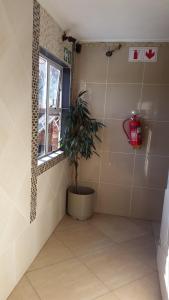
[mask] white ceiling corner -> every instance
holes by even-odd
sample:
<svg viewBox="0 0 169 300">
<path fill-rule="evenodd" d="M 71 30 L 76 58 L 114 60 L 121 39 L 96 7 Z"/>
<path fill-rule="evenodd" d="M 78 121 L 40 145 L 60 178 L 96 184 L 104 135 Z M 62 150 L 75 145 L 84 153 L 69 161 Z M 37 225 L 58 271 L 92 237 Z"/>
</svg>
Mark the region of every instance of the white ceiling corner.
<svg viewBox="0 0 169 300">
<path fill-rule="evenodd" d="M 106 41 L 104 42 L 113 41 L 155 41 L 160 42 L 165 41 L 169 41 L 169 0 L 82 0 L 38 0 L 41 4 L 54 18 L 63 30 L 69 29 L 71 34 L 81 41 Z"/>
</svg>

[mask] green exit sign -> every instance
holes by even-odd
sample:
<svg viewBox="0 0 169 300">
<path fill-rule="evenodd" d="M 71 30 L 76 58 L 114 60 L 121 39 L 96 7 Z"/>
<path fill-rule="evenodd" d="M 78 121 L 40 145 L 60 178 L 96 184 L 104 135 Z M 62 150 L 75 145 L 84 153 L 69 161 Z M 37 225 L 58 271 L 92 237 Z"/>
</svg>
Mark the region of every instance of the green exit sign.
<svg viewBox="0 0 169 300">
<path fill-rule="evenodd" d="M 64 61 L 68 63 L 69 64 L 73 63 L 72 62 L 72 54 L 70 50 L 66 48 L 64 48 Z"/>
</svg>

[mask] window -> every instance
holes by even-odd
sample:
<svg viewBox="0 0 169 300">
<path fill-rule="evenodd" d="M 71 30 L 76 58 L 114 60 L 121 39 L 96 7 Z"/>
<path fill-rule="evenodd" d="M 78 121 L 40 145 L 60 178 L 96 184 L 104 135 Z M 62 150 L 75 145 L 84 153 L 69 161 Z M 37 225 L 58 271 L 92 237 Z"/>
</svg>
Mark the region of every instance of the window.
<svg viewBox="0 0 169 300">
<path fill-rule="evenodd" d="M 39 99 L 38 97 L 39 105 L 38 130 L 38 157 L 40 158 L 49 154 L 59 149 L 60 147 L 61 128 L 62 112 L 62 98 L 63 76 L 63 67 L 59 64 L 50 59 L 43 55 L 40 55 L 39 60 Z"/>
</svg>

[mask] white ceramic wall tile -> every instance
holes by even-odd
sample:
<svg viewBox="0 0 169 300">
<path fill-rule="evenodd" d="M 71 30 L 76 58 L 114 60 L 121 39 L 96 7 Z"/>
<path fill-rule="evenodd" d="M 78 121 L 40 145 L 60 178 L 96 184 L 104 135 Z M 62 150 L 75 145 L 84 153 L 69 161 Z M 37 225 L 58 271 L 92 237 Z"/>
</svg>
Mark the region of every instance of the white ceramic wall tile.
<svg viewBox="0 0 169 300">
<path fill-rule="evenodd" d="M 135 162 L 134 177 L 134 185 L 144 187 L 159 188 L 164 189 L 166 188 L 168 172 L 169 162 L 169 158 L 165 157 L 155 156 L 147 156 L 137 155 L 136 158 Z"/>
<path fill-rule="evenodd" d="M 144 85 L 143 88 L 141 111 L 144 117 L 149 119 L 161 121 L 169 121 L 169 113 L 168 115 L 169 107 L 169 86 L 161 85 L 163 86 L 153 85 Z"/>
<path fill-rule="evenodd" d="M 143 130 L 143 144 L 141 148 L 137 150 L 137 154 L 148 154 L 164 156 L 169 156 L 169 141 L 167 138 L 168 133 L 169 129 L 169 123 L 167 122 L 154 122 L 145 120 L 142 122 Z"/>
<path fill-rule="evenodd" d="M 169 84 L 169 64 L 168 47 L 168 43 L 158 48 L 158 59 L 157 63 L 153 64 L 145 64 L 145 70 L 144 79 L 144 83 L 149 84 Z"/>
<path fill-rule="evenodd" d="M 104 152 L 102 155 L 101 177 L 101 181 L 105 183 L 120 184 L 118 185 L 130 186 L 132 181 L 133 164 L 133 160 L 134 158 L 133 154 Z"/>
<path fill-rule="evenodd" d="M 162 190 L 158 190 L 143 188 L 138 188 L 134 187 L 132 195 L 132 200 L 131 215 L 134 217 L 141 219 L 156 220 L 160 220 L 162 215 L 162 210 L 164 195 L 164 191 Z"/>
<path fill-rule="evenodd" d="M 83 44 L 81 54 L 76 56 L 77 64 L 77 71 L 75 75 L 75 80 L 78 81 L 80 80 L 89 82 L 106 83 L 106 79 L 107 65 L 108 59 L 105 54 L 106 50 L 104 45 L 99 45 L 92 44 L 88 46 L 88 45 Z"/>
<path fill-rule="evenodd" d="M 80 176 L 86 180 L 96 182 L 102 191 L 105 196 L 105 201 L 99 198 L 97 202 L 98 211 L 107 211 L 107 206 L 109 202 L 109 196 L 106 190 L 103 192 L 103 185 L 107 184 L 118 185 L 122 186 L 122 189 L 128 187 L 132 190 L 134 185 L 140 187 L 150 187 L 156 189 L 164 189 L 166 185 L 166 181 L 168 169 L 169 144 L 167 138 L 169 123 L 165 122 L 169 120 L 168 104 L 167 100 L 169 96 L 168 80 L 169 68 L 167 64 L 168 58 L 168 45 L 159 45 L 158 62 L 153 64 L 133 63 L 128 63 L 128 48 L 133 45 L 123 44 L 121 49 L 113 54 L 108 61 L 103 58 L 104 47 L 109 46 L 106 44 L 90 44 L 83 44 L 82 55 L 76 55 L 76 81 L 82 80 L 83 82 L 88 81 L 87 84 L 89 91 L 89 107 L 94 111 L 98 117 L 104 115 L 104 121 L 107 127 L 103 129 L 103 141 L 102 146 L 98 148 L 101 153 L 101 169 L 99 164 L 91 162 L 84 163 L 83 167 L 80 172 Z M 129 114 L 131 110 L 141 110 L 143 121 L 143 144 L 141 149 L 136 150 L 136 157 L 133 150 L 128 143 L 127 139 L 122 129 L 122 122 Z M 158 191 L 155 197 L 159 210 L 159 214 L 153 211 L 153 199 L 146 204 L 141 197 L 154 196 L 153 192 L 145 192 L 144 188 L 140 195 L 140 207 L 142 218 L 160 217 L 162 208 L 162 203 L 161 196 L 163 191 Z M 105 110 L 103 114 L 103 101 L 102 101 L 104 89 L 100 83 L 105 83 L 105 70 L 106 66 L 108 67 L 106 80 L 107 84 L 105 104 Z M 118 196 L 114 202 L 114 210 L 119 199 Z M 132 201 L 132 192 L 130 198 L 130 205 Z M 99 72 L 101 66 L 103 73 Z M 145 43 L 138 46 L 146 46 Z M 111 47 L 116 46 L 111 44 Z M 146 157 L 141 156 L 146 154 Z"/>
<path fill-rule="evenodd" d="M 80 181 L 91 181 L 98 182 L 99 180 L 99 173 L 101 161 L 101 157 L 96 156 L 98 155 L 93 154 L 92 158 L 89 160 L 82 159 L 80 162 L 79 171 L 79 175 Z"/>
<path fill-rule="evenodd" d="M 123 216 L 127 216 L 128 218 L 130 211 L 129 212 L 130 205 L 130 189 L 129 187 L 117 186 L 110 184 L 105 184 L 101 183 L 99 188 L 98 197 L 98 201 L 100 204 L 100 212 L 108 214 Z"/>
<path fill-rule="evenodd" d="M 143 64 L 139 63 L 129 63 L 128 60 L 128 53 L 129 49 L 128 45 L 123 44 L 122 48 L 111 56 L 109 60 L 108 80 L 108 83 L 120 83 L 118 82 L 125 83 L 137 83 L 142 81 L 143 69 Z"/>
<path fill-rule="evenodd" d="M 87 83 L 86 88 L 86 89 L 88 93 L 88 99 L 89 109 L 91 113 L 92 117 L 97 118 L 103 118 L 104 116 L 105 101 L 106 85 L 104 84 L 97 84 Z"/>
<path fill-rule="evenodd" d="M 126 84 L 109 84 L 107 87 L 107 94 L 106 103 L 105 116 L 108 118 L 114 118 L 123 119 L 127 118 L 132 110 L 138 110 L 139 108 L 140 99 L 141 93 L 141 85 L 137 85 L 131 84 L 130 85 Z"/>
<path fill-rule="evenodd" d="M 134 152 L 133 148 L 129 145 L 128 140 L 125 134 L 122 129 L 122 125 L 123 121 L 122 120 L 110 119 L 106 119 L 105 118 L 104 123 L 106 126 L 103 130 L 103 137 L 102 141 L 103 141 L 102 149 L 105 151 L 129 153 L 134 153 Z"/>
</svg>

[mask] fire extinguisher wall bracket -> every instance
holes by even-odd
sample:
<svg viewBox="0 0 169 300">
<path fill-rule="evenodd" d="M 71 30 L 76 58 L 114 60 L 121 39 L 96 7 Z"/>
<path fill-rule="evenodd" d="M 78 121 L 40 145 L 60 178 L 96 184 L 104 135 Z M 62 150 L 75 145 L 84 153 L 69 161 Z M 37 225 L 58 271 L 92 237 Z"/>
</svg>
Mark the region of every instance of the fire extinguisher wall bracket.
<svg viewBox="0 0 169 300">
<path fill-rule="evenodd" d="M 142 131 L 141 124 L 139 116 L 139 114 L 132 110 L 130 118 L 127 118 L 127 119 L 123 121 L 123 129 L 127 137 L 129 142 L 134 149 L 139 148 L 141 147 L 142 141 Z M 128 122 L 128 130 L 126 129 L 126 125 Z"/>
</svg>

